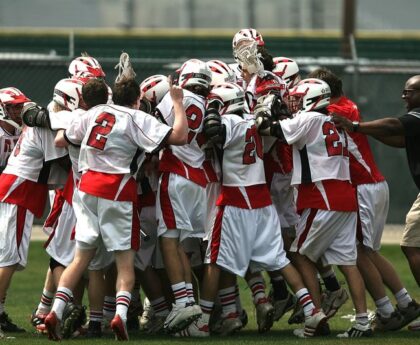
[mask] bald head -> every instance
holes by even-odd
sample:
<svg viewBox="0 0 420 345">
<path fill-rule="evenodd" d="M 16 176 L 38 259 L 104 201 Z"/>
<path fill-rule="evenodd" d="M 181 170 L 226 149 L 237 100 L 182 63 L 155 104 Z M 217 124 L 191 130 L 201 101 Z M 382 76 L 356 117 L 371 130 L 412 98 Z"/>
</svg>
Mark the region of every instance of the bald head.
<svg viewBox="0 0 420 345">
<path fill-rule="evenodd" d="M 411 87 L 412 88 L 420 89 L 420 75 L 415 75 L 407 80 L 406 85 Z"/>
<path fill-rule="evenodd" d="M 408 79 L 405 85 L 405 87 L 402 96 L 403 100 L 405 101 L 407 110 L 409 111 L 415 108 L 420 108 L 420 75 L 416 75 Z"/>
</svg>

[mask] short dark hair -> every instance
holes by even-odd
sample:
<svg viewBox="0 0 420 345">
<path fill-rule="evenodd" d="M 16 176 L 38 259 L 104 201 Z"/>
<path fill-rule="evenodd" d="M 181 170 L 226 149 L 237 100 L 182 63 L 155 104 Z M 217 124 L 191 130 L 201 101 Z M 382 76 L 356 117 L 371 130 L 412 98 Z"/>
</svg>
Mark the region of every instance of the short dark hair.
<svg viewBox="0 0 420 345">
<path fill-rule="evenodd" d="M 117 105 L 126 106 L 130 106 L 134 104 L 140 96 L 140 87 L 137 81 L 133 79 L 124 79 L 114 84 L 113 93 L 113 102 Z"/>
<path fill-rule="evenodd" d="M 106 83 L 101 79 L 92 78 L 87 81 L 82 88 L 82 96 L 85 103 L 88 109 L 100 104 L 106 104 L 108 99 L 108 89 Z"/>
<path fill-rule="evenodd" d="M 310 73 L 309 72 L 308 78 L 316 78 L 322 80 L 327 83 L 330 87 L 331 91 L 331 96 L 332 98 L 339 97 L 343 95 L 342 82 L 342 80 L 330 70 L 326 68 L 322 67 L 315 70 Z"/>
<path fill-rule="evenodd" d="M 183 87 L 183 88 L 193 93 L 203 97 L 207 97 L 210 92 L 210 87 L 207 88 L 201 85 L 190 85 Z"/>
</svg>

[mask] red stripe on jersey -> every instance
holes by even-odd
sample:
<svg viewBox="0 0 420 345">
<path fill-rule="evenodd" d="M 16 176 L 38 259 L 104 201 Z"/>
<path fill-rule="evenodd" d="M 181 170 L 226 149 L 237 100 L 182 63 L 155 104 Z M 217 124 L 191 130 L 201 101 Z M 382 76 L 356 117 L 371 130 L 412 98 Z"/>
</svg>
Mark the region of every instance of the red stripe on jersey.
<svg viewBox="0 0 420 345">
<path fill-rule="evenodd" d="M 71 169 L 66 182 L 66 183 L 63 189 L 63 196 L 67 202 L 68 204 L 72 206 L 72 202 L 74 191 L 74 182 L 73 173 Z"/>
<path fill-rule="evenodd" d="M 298 243 L 298 247 L 297 245 L 298 251 L 306 239 L 309 231 L 312 225 L 314 219 L 317 213 L 317 209 L 311 209 L 310 212 L 306 221 L 305 228 L 301 235 L 299 236 Z"/>
<path fill-rule="evenodd" d="M 169 182 L 169 173 L 163 173 L 161 180 L 160 191 L 160 205 L 162 212 L 163 218 L 167 229 L 176 229 L 176 224 L 175 217 L 168 190 Z"/>
<path fill-rule="evenodd" d="M 223 206 L 218 209 L 218 210 L 214 224 L 213 230 L 211 235 L 210 252 L 210 262 L 212 263 L 216 263 L 219 252 L 221 236 L 222 224 L 223 216 L 224 212 L 224 208 Z"/>
<path fill-rule="evenodd" d="M 131 246 L 131 250 L 132 249 L 136 251 L 139 250 L 140 246 L 140 223 L 139 214 L 137 210 L 137 203 L 133 203 L 132 222 Z"/>
<path fill-rule="evenodd" d="M 125 174 L 112 174 L 88 170 L 87 172 L 82 175 L 79 184 L 79 190 L 88 194 L 110 200 L 121 201 L 131 201 L 137 204 L 137 187 L 135 179 L 130 176 L 123 187 L 122 184 L 127 175 Z"/>
<path fill-rule="evenodd" d="M 49 214 L 44 223 L 44 228 L 51 228 L 55 229 L 57 225 L 58 219 L 62 211 L 63 206 L 65 200 L 63 196 L 63 190 L 59 189 L 56 189 L 55 192 L 53 203 L 51 207 L 51 210 Z"/>
<path fill-rule="evenodd" d="M 183 177 L 203 187 L 206 187 L 207 182 L 205 174 L 203 168 L 195 168 L 185 163 L 178 158 L 173 154 L 169 148 L 165 148 L 159 163 L 159 172 L 167 172 L 174 173 Z"/>
<path fill-rule="evenodd" d="M 298 192 L 296 204 L 298 212 L 300 212 L 305 209 L 313 208 L 318 209 L 338 211 L 349 212 L 357 211 L 357 201 L 354 188 L 349 181 L 331 180 L 326 180 L 318 182 L 324 189 L 323 193 L 319 190 L 315 183 L 310 183 L 300 184 L 298 187 Z"/>
<path fill-rule="evenodd" d="M 255 209 L 262 208 L 268 206 L 272 204 L 271 196 L 268 188 L 266 184 L 260 184 L 258 185 L 249 186 L 243 187 L 236 187 L 222 186 L 221 193 L 216 203 L 217 206 L 228 205 L 244 209 Z M 245 199 L 243 192 L 246 194 L 248 200 Z"/>
<path fill-rule="evenodd" d="M 16 240 L 17 248 L 19 248 L 22 239 L 25 226 L 26 215 L 27 209 L 20 206 L 17 206 L 17 210 L 16 227 Z"/>
<path fill-rule="evenodd" d="M 9 192 L 15 182 L 19 178 L 15 175 L 2 173 L 0 176 L 0 199 L 3 202 L 18 205 L 31 211 L 35 217 L 39 218 L 42 216 L 46 203 L 48 192 L 48 185 L 26 180 L 25 180 L 9 194 Z M 8 195 L 6 199 L 6 195 Z"/>
<path fill-rule="evenodd" d="M 208 183 L 213 182 L 218 182 L 219 180 L 215 170 L 211 161 L 212 160 L 205 160 L 203 163 L 203 167 L 206 177 Z"/>
</svg>

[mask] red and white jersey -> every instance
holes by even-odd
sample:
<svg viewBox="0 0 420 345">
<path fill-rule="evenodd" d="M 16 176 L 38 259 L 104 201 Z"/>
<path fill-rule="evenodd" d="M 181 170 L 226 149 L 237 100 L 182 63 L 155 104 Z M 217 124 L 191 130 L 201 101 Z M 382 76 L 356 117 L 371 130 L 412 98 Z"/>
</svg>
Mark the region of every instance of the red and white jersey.
<svg viewBox="0 0 420 345">
<path fill-rule="evenodd" d="M 247 113 L 252 114 L 257 103 L 257 98 L 266 93 L 264 91 L 269 84 L 273 83 L 273 80 L 281 85 L 282 90 L 281 93 L 281 97 L 283 97 L 287 89 L 286 83 L 279 77 L 273 73 L 269 71 L 263 71 L 263 75 L 254 74 L 245 89 L 245 97 L 244 112 Z"/>
<path fill-rule="evenodd" d="M 246 86 L 242 76 L 242 70 L 238 63 L 233 63 L 228 66 L 234 71 L 235 75 L 235 83 L 240 86 L 244 88 Z"/>
<path fill-rule="evenodd" d="M 349 157 L 346 133 L 337 129 L 329 116 L 316 112 L 300 112 L 292 119 L 287 119 L 280 122 L 286 142 L 293 145 L 293 171 L 291 184 L 299 186 L 296 204 L 298 211 L 309 208 L 351 212 L 357 210 L 356 194 L 350 182 Z"/>
<path fill-rule="evenodd" d="M 0 127 L 0 173 L 4 167 L 5 168 L 6 165 L 9 157 L 14 147 L 18 140 L 20 133 L 21 132 L 15 129 L 13 134 Z"/>
<path fill-rule="evenodd" d="M 35 182 L 47 183 L 49 175 L 48 169 L 43 169 L 46 165 L 47 162 L 63 157 L 67 155 L 67 150 L 64 148 L 59 148 L 55 146 L 54 141 L 56 132 L 45 128 L 30 127 L 24 126 L 21 134 L 11 154 L 6 168 L 3 173 L 14 175 Z"/>
<path fill-rule="evenodd" d="M 136 154 L 138 147 L 149 153 L 158 150 L 170 133 L 172 128 L 159 122 L 156 118 L 144 112 L 117 105 L 100 105 L 91 109 L 71 123 L 69 127 L 65 132 L 65 136 L 70 143 L 81 146 L 79 160 L 79 171 L 84 172 L 89 170 L 111 174 L 130 174 L 130 166 Z"/>
<path fill-rule="evenodd" d="M 355 133 L 349 133 L 349 138 L 350 168 L 351 180 L 354 185 L 367 184 L 380 182 L 385 180 L 385 179 L 377 167 L 366 135 L 357 132 Z M 327 109 L 331 113 L 336 113 L 353 121 L 360 121 L 360 114 L 356 104 L 342 95 L 336 103 L 329 105 Z"/>
<path fill-rule="evenodd" d="M 222 115 L 222 121 L 225 131 L 225 141 L 223 145 L 222 176 L 222 190 L 217 205 L 230 205 L 241 208 L 254 209 L 271 205 L 271 199 L 269 191 L 267 187 L 264 173 L 262 140 L 258 133 L 253 119 L 244 119 L 237 115 Z"/>
<path fill-rule="evenodd" d="M 205 111 L 205 99 L 187 90 L 184 90 L 183 104 L 188 121 L 189 132 L 188 133 L 188 143 L 182 146 L 174 146 L 170 145 L 164 148 L 160 160 L 159 170 L 163 172 L 168 172 L 180 175 L 200 185 L 205 186 L 207 182 L 203 169 L 203 163 L 205 159 L 205 154 L 201 147 L 205 144 L 204 135 L 202 129 Z M 167 93 L 157 107 L 158 113 L 162 120 L 170 126 L 174 124 L 174 118 L 173 103 L 170 94 Z"/>
<path fill-rule="evenodd" d="M 294 167 L 292 181 L 293 185 L 331 179 L 342 180 L 350 180 L 348 146 L 346 133 L 337 129 L 329 116 L 316 112 L 300 112 L 293 118 L 280 121 L 284 136 L 288 144 L 293 144 L 293 161 Z"/>
</svg>

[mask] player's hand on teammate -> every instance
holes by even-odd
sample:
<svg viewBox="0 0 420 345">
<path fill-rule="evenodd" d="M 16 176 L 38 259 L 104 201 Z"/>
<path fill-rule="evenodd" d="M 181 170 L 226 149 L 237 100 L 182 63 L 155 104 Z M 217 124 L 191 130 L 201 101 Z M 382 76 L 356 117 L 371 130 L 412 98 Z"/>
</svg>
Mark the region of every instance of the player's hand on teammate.
<svg viewBox="0 0 420 345">
<path fill-rule="evenodd" d="M 330 115 L 332 118 L 332 120 L 338 129 L 344 129 L 348 131 L 352 131 L 353 129 L 353 123 L 348 119 L 335 113 L 331 113 Z"/>
<path fill-rule="evenodd" d="M 174 103 L 177 102 L 182 102 L 183 98 L 183 89 L 179 86 L 175 84 L 173 84 L 172 76 L 168 76 L 169 90 L 171 97 Z"/>
</svg>

